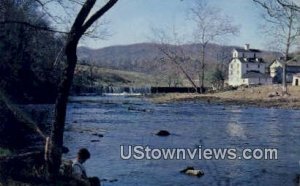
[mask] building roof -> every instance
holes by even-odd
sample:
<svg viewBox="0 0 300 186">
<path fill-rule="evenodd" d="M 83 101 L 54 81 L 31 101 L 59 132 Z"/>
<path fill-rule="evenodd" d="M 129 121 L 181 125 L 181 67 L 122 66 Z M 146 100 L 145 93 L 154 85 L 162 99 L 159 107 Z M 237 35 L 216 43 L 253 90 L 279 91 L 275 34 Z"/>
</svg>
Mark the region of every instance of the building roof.
<svg viewBox="0 0 300 186">
<path fill-rule="evenodd" d="M 265 63 L 263 59 L 261 58 L 237 58 L 239 59 L 241 63 Z"/>
<path fill-rule="evenodd" d="M 298 60 L 295 58 L 296 59 L 289 60 L 287 63 L 288 66 L 300 66 L 300 60 Z"/>
<path fill-rule="evenodd" d="M 300 61 L 300 53 L 296 55 L 293 59 L 293 60 Z"/>
<path fill-rule="evenodd" d="M 287 61 L 286 65 L 287 63 L 287 66 L 294 67 L 300 67 L 300 61 L 292 60 L 288 60 L 290 61 Z M 276 61 L 280 63 L 281 65 L 285 63 L 284 60 L 281 59 L 279 60 L 272 61 L 274 62 L 272 64 Z"/>
<path fill-rule="evenodd" d="M 298 74 L 294 74 L 293 76 L 299 78 L 300 78 L 300 73 L 296 73 Z"/>
<path fill-rule="evenodd" d="M 272 65 L 274 61 L 267 61 L 269 62 L 264 62 L 266 63 L 266 67 L 268 67 L 268 68 Z"/>
<path fill-rule="evenodd" d="M 267 74 L 264 74 L 257 71 L 248 71 L 247 73 L 243 74 L 242 78 L 269 78 L 271 77 Z"/>
<path fill-rule="evenodd" d="M 261 53 L 261 51 L 257 49 L 251 49 L 247 50 L 243 48 L 235 48 L 233 49 L 239 52 L 248 52 Z"/>
<path fill-rule="evenodd" d="M 282 66 L 284 62 L 285 61 L 281 59 L 277 59 L 273 61 L 270 65 L 270 67 L 273 63 L 277 62 L 281 64 Z"/>
</svg>

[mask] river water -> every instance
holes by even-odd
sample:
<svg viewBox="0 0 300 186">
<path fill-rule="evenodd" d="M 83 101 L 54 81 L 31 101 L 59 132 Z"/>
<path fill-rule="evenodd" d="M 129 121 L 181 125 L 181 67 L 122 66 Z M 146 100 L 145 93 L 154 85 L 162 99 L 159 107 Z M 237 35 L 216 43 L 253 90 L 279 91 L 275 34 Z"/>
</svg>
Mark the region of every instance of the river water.
<svg viewBox="0 0 300 186">
<path fill-rule="evenodd" d="M 183 102 L 163 104 L 154 104 L 140 97 L 110 96 L 104 97 L 73 97 L 68 106 L 68 110 L 65 137 L 65 145 L 71 150 L 65 158 L 74 158 L 78 149 L 84 147 L 89 149 L 92 155 L 91 159 L 86 162 L 87 173 L 91 176 L 96 176 L 108 180 L 101 183 L 105 186 L 132 186 L 137 185 L 146 186 L 155 185 L 159 186 L 214 185 L 295 185 L 294 180 L 300 172 L 299 162 L 300 158 L 300 110 L 269 109 L 209 104 L 202 102 Z M 197 159 L 175 160 L 138 160 L 132 159 L 123 161 L 120 156 L 120 145 L 141 145 L 153 148 L 197 148 L 201 145 L 201 149 L 210 148 L 236 148 L 238 152 L 245 148 L 274 148 L 278 149 L 278 160 L 202 160 Z M 203 170 L 205 175 L 199 178 L 185 175 L 178 171 L 190 166 Z M 167 130 L 172 134 L 168 137 L 159 137 L 154 134 L 160 130 Z M 94 135 L 94 133 L 103 134 L 102 138 Z"/>
</svg>

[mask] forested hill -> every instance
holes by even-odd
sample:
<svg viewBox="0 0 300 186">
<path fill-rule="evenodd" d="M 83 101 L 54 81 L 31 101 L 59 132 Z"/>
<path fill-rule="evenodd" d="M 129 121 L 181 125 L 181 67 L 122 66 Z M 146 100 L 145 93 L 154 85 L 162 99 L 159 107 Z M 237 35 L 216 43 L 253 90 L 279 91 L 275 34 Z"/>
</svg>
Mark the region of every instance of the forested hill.
<svg viewBox="0 0 300 186">
<path fill-rule="evenodd" d="M 161 45 L 156 44 L 152 43 L 137 43 L 139 44 L 126 45 L 114 46 L 97 49 L 93 49 L 85 47 L 78 47 L 78 55 L 80 60 L 89 63 L 95 64 L 102 67 L 106 67 L 124 70 L 127 70 L 141 72 L 148 72 L 153 70 L 157 68 L 157 63 L 154 63 L 165 57 L 160 49 Z M 234 46 L 222 46 L 215 44 L 209 44 L 207 48 L 207 58 L 208 64 L 212 64 L 220 62 L 228 63 L 231 58 L 231 53 L 233 48 L 237 48 Z M 188 45 L 176 46 L 169 46 L 171 47 L 183 51 L 186 56 L 190 56 L 194 58 L 199 58 L 201 49 L 201 45 L 197 44 L 186 44 Z M 269 52 L 265 51 L 264 56 L 267 61 L 277 57 L 278 53 Z"/>
</svg>

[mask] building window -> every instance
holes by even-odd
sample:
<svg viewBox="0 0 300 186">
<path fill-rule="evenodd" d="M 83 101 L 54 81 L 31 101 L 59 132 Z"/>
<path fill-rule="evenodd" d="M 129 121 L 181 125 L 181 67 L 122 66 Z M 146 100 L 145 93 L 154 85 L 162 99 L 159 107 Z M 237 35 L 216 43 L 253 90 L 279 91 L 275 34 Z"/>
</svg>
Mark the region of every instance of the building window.
<svg viewBox="0 0 300 186">
<path fill-rule="evenodd" d="M 258 64 L 258 68 L 260 68 L 260 64 Z"/>
<path fill-rule="evenodd" d="M 247 63 L 246 65 L 247 69 L 249 66 Z"/>
<path fill-rule="evenodd" d="M 237 64 L 237 68 L 239 68 L 239 64 Z"/>
</svg>

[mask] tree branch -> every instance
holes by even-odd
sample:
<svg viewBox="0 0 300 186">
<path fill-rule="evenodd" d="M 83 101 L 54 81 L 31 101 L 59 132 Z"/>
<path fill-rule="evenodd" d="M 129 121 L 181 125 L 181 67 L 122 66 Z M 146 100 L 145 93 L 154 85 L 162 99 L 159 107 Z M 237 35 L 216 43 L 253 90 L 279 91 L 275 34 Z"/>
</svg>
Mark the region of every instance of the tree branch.
<svg viewBox="0 0 300 186">
<path fill-rule="evenodd" d="M 82 26 L 84 23 L 91 10 L 95 4 L 96 0 L 86 0 L 86 2 L 85 2 L 77 16 L 71 29 L 71 33 L 74 33 L 80 30 L 82 30 Z M 82 33 L 81 35 L 83 35 Z"/>
<path fill-rule="evenodd" d="M 115 3 L 117 3 L 118 0 L 109 0 L 106 4 L 105 6 L 104 6 L 100 9 L 87 20 L 82 27 L 82 31 L 83 33 L 86 32 L 87 29 L 99 18 L 112 7 L 113 7 Z"/>
<path fill-rule="evenodd" d="M 295 4 L 291 2 L 289 5 L 288 3 L 281 1 L 283 0 L 276 0 L 278 3 L 279 4 L 284 7 L 286 7 L 290 9 L 292 9 L 296 11 L 299 11 L 300 13 L 300 7 Z"/>
<path fill-rule="evenodd" d="M 70 32 L 61 31 L 53 29 L 48 27 L 35 25 L 31 23 L 24 21 L 17 21 L 11 20 L 8 20 L 4 21 L 0 21 L 0 25 L 11 24 L 18 24 L 33 28 L 33 29 L 46 31 L 58 33 L 67 34 Z"/>
</svg>

